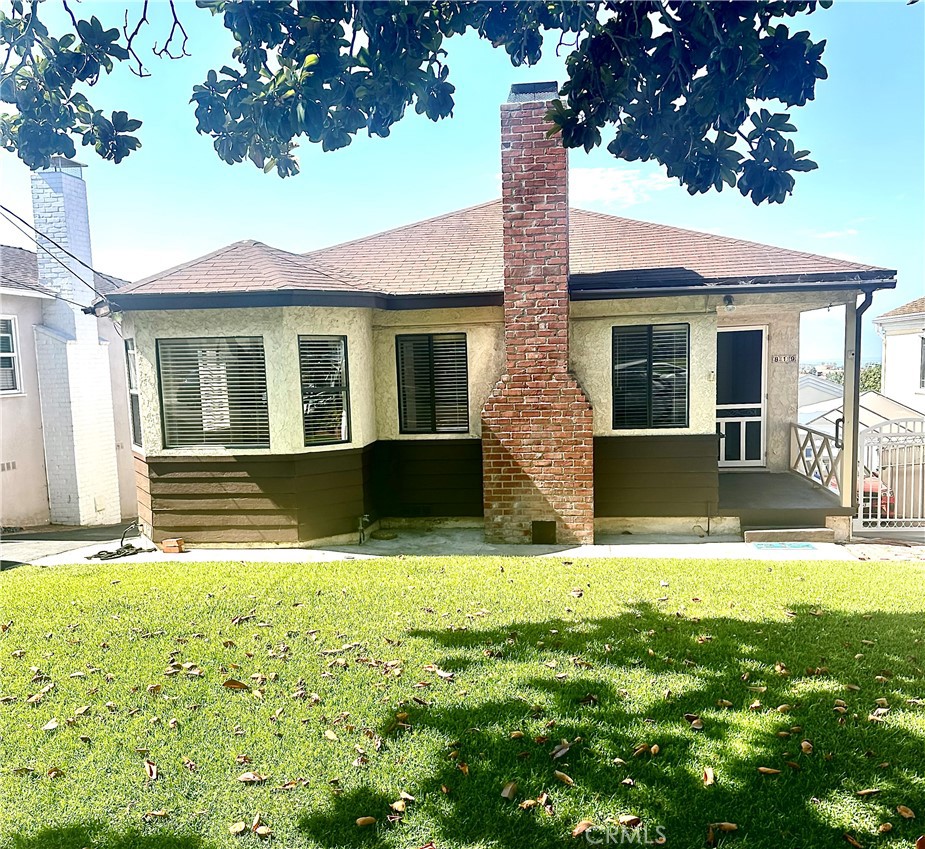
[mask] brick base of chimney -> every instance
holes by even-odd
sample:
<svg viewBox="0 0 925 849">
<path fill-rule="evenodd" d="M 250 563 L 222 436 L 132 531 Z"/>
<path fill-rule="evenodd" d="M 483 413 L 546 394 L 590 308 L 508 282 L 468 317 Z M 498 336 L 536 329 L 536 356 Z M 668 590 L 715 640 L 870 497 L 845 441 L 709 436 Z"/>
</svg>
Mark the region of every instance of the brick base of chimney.
<svg viewBox="0 0 925 849">
<path fill-rule="evenodd" d="M 560 372 L 540 378 L 535 375 L 510 376 L 502 378 L 485 404 L 482 415 L 483 482 L 486 541 L 497 543 L 529 543 L 535 540 L 536 522 L 555 522 L 556 543 L 592 544 L 594 535 L 593 485 L 593 441 L 592 408 L 582 388 L 570 373 Z"/>
</svg>

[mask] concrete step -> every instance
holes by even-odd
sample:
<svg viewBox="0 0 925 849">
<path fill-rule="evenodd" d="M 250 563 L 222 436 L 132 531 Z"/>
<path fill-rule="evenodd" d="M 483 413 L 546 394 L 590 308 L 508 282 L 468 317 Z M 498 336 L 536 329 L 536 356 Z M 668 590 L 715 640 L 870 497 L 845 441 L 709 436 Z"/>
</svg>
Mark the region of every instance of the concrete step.
<svg viewBox="0 0 925 849">
<path fill-rule="evenodd" d="M 745 542 L 749 543 L 760 542 L 835 542 L 835 530 L 828 528 L 810 527 L 812 528 L 780 528 L 746 529 L 743 533 Z"/>
</svg>

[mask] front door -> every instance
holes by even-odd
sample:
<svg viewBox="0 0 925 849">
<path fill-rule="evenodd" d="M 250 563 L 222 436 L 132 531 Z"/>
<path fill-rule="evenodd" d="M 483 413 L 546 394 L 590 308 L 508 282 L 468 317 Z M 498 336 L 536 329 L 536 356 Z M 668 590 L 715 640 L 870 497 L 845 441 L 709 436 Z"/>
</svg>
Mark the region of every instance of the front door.
<svg viewBox="0 0 925 849">
<path fill-rule="evenodd" d="M 718 328 L 717 344 L 716 397 L 717 432 L 720 436 L 719 467 L 753 467 L 765 465 L 765 421 L 766 403 L 765 370 L 766 327 L 736 327 L 732 328 Z"/>
</svg>

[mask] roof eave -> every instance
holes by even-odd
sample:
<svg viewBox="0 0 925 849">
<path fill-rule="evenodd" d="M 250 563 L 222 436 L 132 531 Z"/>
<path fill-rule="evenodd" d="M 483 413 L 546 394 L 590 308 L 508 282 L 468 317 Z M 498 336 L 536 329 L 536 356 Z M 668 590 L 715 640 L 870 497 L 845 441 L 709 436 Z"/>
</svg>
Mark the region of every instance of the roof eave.
<svg viewBox="0 0 925 849">
<path fill-rule="evenodd" d="M 351 292 L 327 290 L 274 290 L 269 291 L 195 293 L 116 293 L 107 298 L 116 308 L 123 311 L 280 307 L 307 306 L 369 308 L 388 310 L 408 310 L 502 305 L 504 295 L 500 292 L 446 293 L 394 295 L 372 292 Z"/>
</svg>

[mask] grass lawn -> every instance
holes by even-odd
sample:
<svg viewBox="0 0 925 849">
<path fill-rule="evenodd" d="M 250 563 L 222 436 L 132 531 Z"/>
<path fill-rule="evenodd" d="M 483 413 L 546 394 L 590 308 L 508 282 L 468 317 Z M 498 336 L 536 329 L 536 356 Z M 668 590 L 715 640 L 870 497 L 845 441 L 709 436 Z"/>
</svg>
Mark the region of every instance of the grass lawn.
<svg viewBox="0 0 925 849">
<path fill-rule="evenodd" d="M 735 823 L 737 831 L 713 830 L 713 844 L 731 847 L 911 847 L 925 828 L 925 571 L 922 563 L 797 563 L 599 560 L 581 561 L 447 557 L 316 564 L 100 564 L 48 569 L 16 568 L 0 577 L 0 846 L 27 849 L 209 849 L 260 845 L 251 827 L 257 814 L 281 847 L 543 847 L 606 844 L 608 818 L 641 817 L 633 836 L 675 847 L 709 846 L 710 823 Z M 583 819 L 595 823 L 584 836 L 569 836 Z M 238 821 L 248 828 L 240 837 L 228 831 Z M 415 797 L 396 812 L 402 793 Z"/>
</svg>

